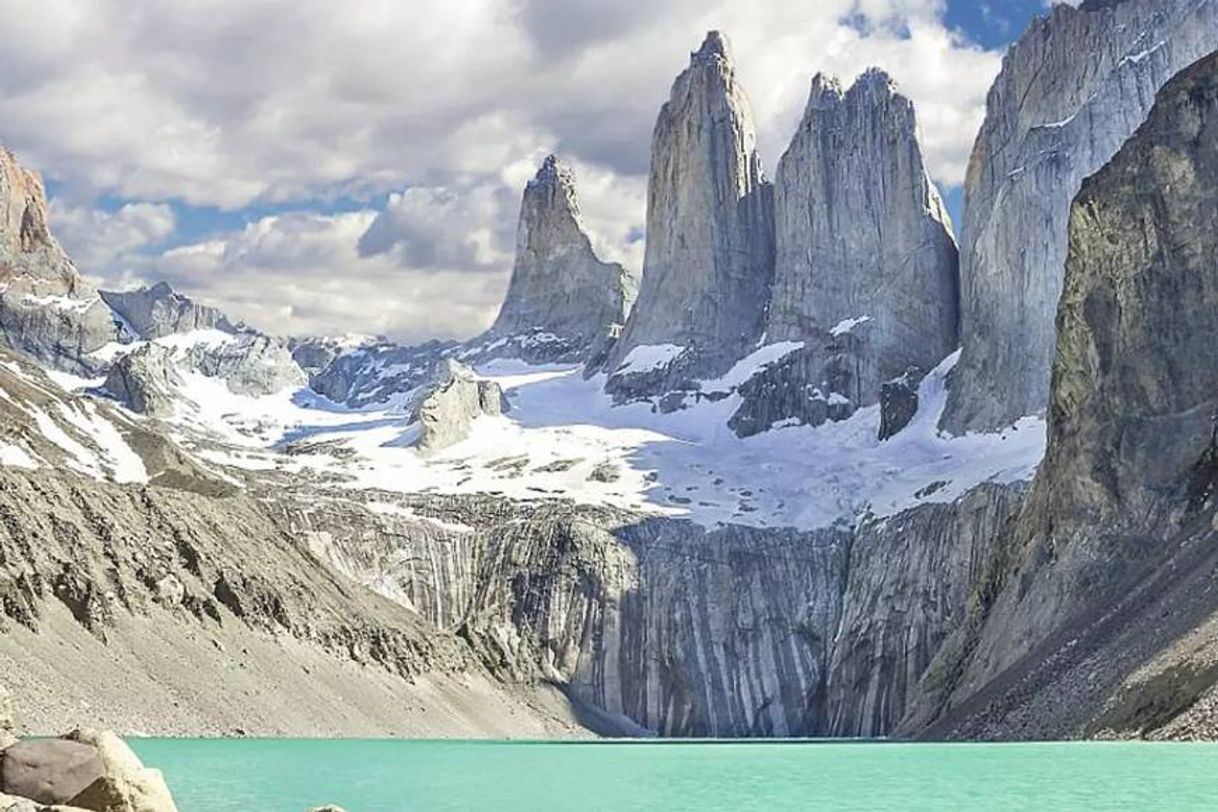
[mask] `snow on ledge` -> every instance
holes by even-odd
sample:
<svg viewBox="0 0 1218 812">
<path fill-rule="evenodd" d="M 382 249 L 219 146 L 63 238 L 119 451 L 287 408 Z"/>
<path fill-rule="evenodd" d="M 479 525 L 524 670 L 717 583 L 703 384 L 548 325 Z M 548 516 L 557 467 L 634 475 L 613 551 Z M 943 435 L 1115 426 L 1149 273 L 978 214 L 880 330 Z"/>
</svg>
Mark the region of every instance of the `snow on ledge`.
<svg viewBox="0 0 1218 812">
<path fill-rule="evenodd" d="M 686 348 L 678 345 L 668 344 L 659 345 L 640 345 L 631 350 L 617 370 L 618 373 L 628 372 L 633 374 L 649 372 L 656 369 L 664 367 L 670 364 L 684 353 Z"/>
</svg>

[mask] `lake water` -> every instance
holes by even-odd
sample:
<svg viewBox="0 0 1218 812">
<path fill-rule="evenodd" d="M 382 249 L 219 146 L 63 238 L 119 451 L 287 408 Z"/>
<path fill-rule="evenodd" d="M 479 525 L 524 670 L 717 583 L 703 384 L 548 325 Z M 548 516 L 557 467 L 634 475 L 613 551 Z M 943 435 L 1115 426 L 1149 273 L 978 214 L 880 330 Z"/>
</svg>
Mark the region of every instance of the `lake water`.
<svg viewBox="0 0 1218 812">
<path fill-rule="evenodd" d="M 302 812 L 310 806 L 334 802 L 353 812 L 480 810 L 503 812 L 593 810 L 955 810 L 1218 810 L 1218 745 L 1120 743 L 972 745 L 782 742 L 752 743 L 568 743 L 321 740 L 150 740 L 131 742 L 146 763 L 164 769 L 182 812 Z"/>
</svg>

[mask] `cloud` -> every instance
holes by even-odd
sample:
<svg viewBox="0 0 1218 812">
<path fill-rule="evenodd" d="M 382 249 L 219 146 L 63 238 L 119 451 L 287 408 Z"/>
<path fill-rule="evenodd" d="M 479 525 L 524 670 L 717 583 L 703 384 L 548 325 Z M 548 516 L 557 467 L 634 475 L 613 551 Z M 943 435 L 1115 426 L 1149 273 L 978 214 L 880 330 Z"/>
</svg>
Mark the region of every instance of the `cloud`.
<svg viewBox="0 0 1218 812">
<path fill-rule="evenodd" d="M 166 240 L 174 233 L 176 219 L 171 207 L 165 204 L 129 203 L 111 212 L 86 206 L 74 205 L 59 198 L 51 202 L 51 216 L 57 238 L 85 273 L 113 278 L 129 270 L 129 266 L 143 264 L 142 252 Z"/>
<path fill-rule="evenodd" d="M 815 3 L 744 4 L 735 0 L 352 0 L 338 8 L 327 0 L 225 0 L 168 4 L 150 0 L 0 0 L 6 47 L 0 50 L 0 139 L 52 179 L 58 194 L 80 206 L 95 199 L 174 208 L 183 227 L 190 207 L 217 207 L 254 222 L 249 229 L 213 235 L 149 265 L 135 235 L 121 236 L 141 209 L 116 217 L 111 203 L 92 214 L 62 208 L 54 223 L 85 266 L 122 283 L 161 270 L 237 306 L 297 333 L 323 326 L 367 331 L 359 319 L 415 335 L 439 321 L 428 309 L 386 302 L 382 287 L 434 291 L 445 308 L 478 314 L 462 332 L 473 333 L 497 304 L 467 281 L 441 291 L 434 279 L 502 279 L 508 271 L 519 190 L 545 152 L 557 151 L 578 168 L 585 221 L 602 255 L 639 267 L 650 137 L 657 110 L 707 29 L 722 28 L 732 39 L 741 82 L 752 100 L 763 158 L 771 173 L 800 116 L 812 74 L 821 70 L 849 79 L 874 63 L 888 70 L 918 107 L 929 168 L 944 186 L 960 183 L 1000 54 L 983 51 L 943 25 L 944 0 L 819 0 Z M 365 275 L 377 281 L 359 307 L 351 299 L 362 282 L 341 297 L 315 295 L 304 288 Z M 205 271 L 186 272 L 179 263 L 212 242 L 225 246 Z M 358 216 L 321 215 L 339 200 L 369 209 Z M 279 239 L 304 240 L 322 255 L 296 253 Z M 301 210 L 265 222 L 267 210 Z M 287 261 L 302 263 L 293 284 Z"/>
</svg>

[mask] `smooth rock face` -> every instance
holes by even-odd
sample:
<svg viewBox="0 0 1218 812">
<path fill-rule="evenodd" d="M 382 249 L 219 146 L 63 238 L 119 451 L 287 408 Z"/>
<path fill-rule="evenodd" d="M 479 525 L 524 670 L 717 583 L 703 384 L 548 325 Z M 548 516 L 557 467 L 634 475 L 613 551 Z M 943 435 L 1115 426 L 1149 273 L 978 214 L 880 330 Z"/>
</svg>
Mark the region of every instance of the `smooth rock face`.
<svg viewBox="0 0 1218 812">
<path fill-rule="evenodd" d="M 962 299 L 961 330 L 963 350 L 942 426 L 953 432 L 1004 427 L 1026 414 L 1043 413 L 1049 401 L 1050 370 L 1055 347 L 1054 317 L 1062 289 L 1070 205 L 1084 178 L 1104 166 L 1145 119 L 1159 88 L 1174 74 L 1213 50 L 1218 39 L 1218 4 L 1188 0 L 1118 0 L 1114 2 L 1085 2 L 1080 8 L 1058 3 L 1046 18 L 1036 21 L 1005 57 L 1003 70 L 990 92 L 986 119 L 975 146 L 966 182 L 961 252 Z"/>
<path fill-rule="evenodd" d="M 151 340 L 177 333 L 182 333 L 202 329 L 216 329 L 226 332 L 236 332 L 236 327 L 216 308 L 199 304 L 187 297 L 175 292 L 169 284 L 161 282 L 153 286 L 132 291 L 120 292 L 101 291 L 100 295 L 113 311 L 123 318 L 140 338 Z"/>
<path fill-rule="evenodd" d="M 551 154 L 524 190 L 518 223 L 516 257 L 508 292 L 496 321 L 485 338 L 492 340 L 513 337 L 539 336 L 583 347 L 585 353 L 604 353 L 614 331 L 621 328 L 637 294 L 637 279 L 618 264 L 599 261 L 581 222 L 574 172 Z"/>
<path fill-rule="evenodd" d="M 440 363 L 434 388 L 419 402 L 414 416 L 421 428 L 417 446 L 421 453 L 435 453 L 466 438 L 474 419 L 483 415 L 496 416 L 505 411 L 505 400 L 498 383 L 478 379 L 470 369 L 452 360 L 446 360 Z"/>
<path fill-rule="evenodd" d="M 98 750 L 87 744 L 59 739 L 31 740 L 19 742 L 6 749 L 0 762 L 0 790 L 8 794 L 20 796 L 44 804 L 65 804 L 73 801 L 90 786 L 105 776 L 105 766 Z"/>
<path fill-rule="evenodd" d="M 837 326 L 858 323 L 859 346 L 850 350 L 853 373 L 846 389 L 834 390 L 860 408 L 878 400 L 881 385 L 914 366 L 928 372 L 957 347 L 958 258 L 948 216 L 923 163 L 912 102 L 898 92 L 888 75 L 874 68 L 861 76 L 845 93 L 835 79 L 816 76 L 802 122 L 779 164 L 775 181 L 776 269 L 766 334 L 770 341 L 829 342 Z"/>
<path fill-rule="evenodd" d="M 608 371 L 613 374 L 632 350 L 640 346 L 668 344 L 686 348 L 672 374 L 704 377 L 721 373 L 753 347 L 763 331 L 774 257 L 773 190 L 762 171 L 750 109 L 737 80 L 725 38 L 712 31 L 673 85 L 670 99 L 662 108 L 653 134 L 644 267 L 639 297 L 622 336 L 610 356 Z"/>
<path fill-rule="evenodd" d="M 111 312 L 89 283 L 83 279 L 50 232 L 45 194 L 40 178 L 20 166 L 12 154 L 0 146 L 0 331 L 8 345 L 50 367 L 81 374 L 94 374 L 100 366 L 85 356 L 119 337 L 119 330 Z"/>
</svg>

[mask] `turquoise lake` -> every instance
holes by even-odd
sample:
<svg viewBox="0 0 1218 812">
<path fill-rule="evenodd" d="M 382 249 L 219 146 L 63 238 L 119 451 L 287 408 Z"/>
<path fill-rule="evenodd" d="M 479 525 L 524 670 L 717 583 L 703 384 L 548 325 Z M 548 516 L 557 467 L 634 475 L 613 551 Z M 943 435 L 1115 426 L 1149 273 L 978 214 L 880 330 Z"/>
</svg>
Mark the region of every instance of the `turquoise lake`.
<svg viewBox="0 0 1218 812">
<path fill-rule="evenodd" d="M 164 770 L 182 812 L 302 812 L 310 806 L 333 802 L 352 812 L 491 810 L 498 812 L 544 812 L 562 810 L 1156 810 L 1218 810 L 1218 745 L 1117 743 L 968 745 L 791 742 L 743 743 L 585 743 L 364 740 L 142 740 L 130 742 L 146 763 Z"/>
</svg>

